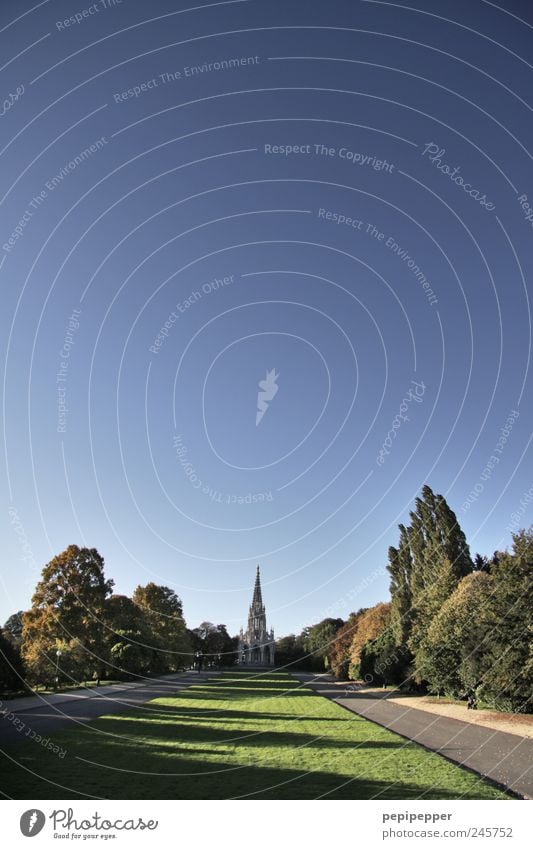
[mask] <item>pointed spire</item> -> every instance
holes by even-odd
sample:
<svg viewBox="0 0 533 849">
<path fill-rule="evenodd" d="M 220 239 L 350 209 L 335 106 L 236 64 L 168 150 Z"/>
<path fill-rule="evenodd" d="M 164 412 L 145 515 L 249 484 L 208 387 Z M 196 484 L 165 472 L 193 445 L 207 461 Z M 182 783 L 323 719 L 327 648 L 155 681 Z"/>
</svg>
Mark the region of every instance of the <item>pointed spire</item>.
<svg viewBox="0 0 533 849">
<path fill-rule="evenodd" d="M 260 579 L 260 569 L 258 564 L 257 569 L 252 602 L 252 607 L 255 607 L 257 605 L 262 606 L 262 595 Z"/>
</svg>

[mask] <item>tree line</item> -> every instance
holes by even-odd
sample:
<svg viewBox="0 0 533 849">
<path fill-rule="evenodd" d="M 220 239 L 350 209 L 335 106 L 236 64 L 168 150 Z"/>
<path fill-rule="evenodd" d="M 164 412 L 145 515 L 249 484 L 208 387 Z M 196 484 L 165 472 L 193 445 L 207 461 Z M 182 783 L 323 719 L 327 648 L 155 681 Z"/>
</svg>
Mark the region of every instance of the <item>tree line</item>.
<svg viewBox="0 0 533 849">
<path fill-rule="evenodd" d="M 410 515 L 410 524 L 399 526 L 398 545 L 389 547 L 387 567 L 390 577 L 390 600 L 351 613 L 346 620 L 332 617 L 276 641 L 276 666 L 331 672 L 339 679 L 350 679 L 376 685 L 393 685 L 458 698 L 472 695 L 499 709 L 530 712 L 533 689 L 533 586 L 533 528 L 515 533 L 511 550 L 472 558 L 466 538 L 445 498 L 425 486 Z M 151 583 L 136 588 L 131 598 L 113 593 L 114 582 L 105 578 L 104 561 L 97 550 L 72 545 L 45 565 L 28 611 L 13 614 L 0 631 L 0 692 L 20 691 L 26 683 L 49 685 L 166 674 L 191 666 L 198 652 L 212 665 L 229 666 L 236 662 L 238 638 L 229 635 L 225 626 L 206 622 L 192 631 L 186 627 L 181 600 L 171 588 Z"/>
<path fill-rule="evenodd" d="M 290 635 L 277 642 L 277 659 L 280 665 L 298 666 L 318 671 L 330 670 L 338 679 L 351 679 L 378 686 L 390 685 L 457 698 L 472 696 L 497 709 L 528 712 L 532 709 L 533 679 L 533 528 L 514 533 L 511 551 L 496 552 L 489 558 L 478 554 L 472 559 L 465 536 L 454 513 L 442 495 L 436 494 L 425 485 L 411 513 L 409 525 L 400 524 L 398 545 L 389 547 L 387 569 L 390 576 L 390 600 L 350 614 L 347 620 L 328 618 L 296 635 Z"/>
<path fill-rule="evenodd" d="M 212 665 L 232 665 L 237 648 L 237 639 L 229 636 L 225 626 L 204 622 L 196 629 L 187 629 L 180 598 L 172 589 L 152 582 L 136 588 L 131 597 L 113 594 L 114 581 L 105 578 L 104 560 L 97 550 L 71 545 L 45 566 L 32 598 L 31 609 L 11 615 L 0 632 L 0 690 L 4 693 L 22 691 L 27 684 L 52 686 L 78 683 L 94 680 L 160 675 L 191 667 L 198 652 Z"/>
</svg>

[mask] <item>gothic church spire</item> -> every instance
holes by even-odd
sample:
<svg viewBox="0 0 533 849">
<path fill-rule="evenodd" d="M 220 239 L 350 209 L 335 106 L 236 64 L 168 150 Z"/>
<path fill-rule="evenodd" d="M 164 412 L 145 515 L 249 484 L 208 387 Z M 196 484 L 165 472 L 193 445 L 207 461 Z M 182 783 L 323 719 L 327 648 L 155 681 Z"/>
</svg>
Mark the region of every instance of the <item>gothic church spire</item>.
<svg viewBox="0 0 533 849">
<path fill-rule="evenodd" d="M 263 605 L 262 598 L 262 593 L 260 579 L 260 568 L 257 564 L 257 568 L 252 604 L 252 609 Z"/>
</svg>

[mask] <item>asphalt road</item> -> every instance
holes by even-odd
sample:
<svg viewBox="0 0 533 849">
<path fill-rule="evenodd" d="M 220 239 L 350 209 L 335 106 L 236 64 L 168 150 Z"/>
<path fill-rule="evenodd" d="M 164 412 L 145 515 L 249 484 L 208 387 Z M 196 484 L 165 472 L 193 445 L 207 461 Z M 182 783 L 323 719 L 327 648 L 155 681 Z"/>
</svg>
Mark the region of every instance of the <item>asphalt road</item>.
<svg viewBox="0 0 533 849">
<path fill-rule="evenodd" d="M 295 673 L 295 677 L 312 687 L 317 693 L 333 700 L 349 710 L 424 746 L 463 766 L 467 767 L 484 777 L 488 777 L 504 787 L 525 798 L 533 798 L 533 740 L 420 710 L 399 705 L 389 701 L 386 697 L 361 691 L 351 692 L 327 679 L 314 676 Z"/>
<path fill-rule="evenodd" d="M 33 734 L 28 734 L 28 729 L 42 736 L 49 736 L 52 742 L 54 732 L 78 725 L 82 726 L 99 716 L 113 714 L 139 706 L 153 699 L 165 696 L 171 696 L 178 691 L 206 680 L 214 673 L 202 674 L 191 672 L 185 674 L 181 673 L 155 680 L 133 688 L 114 689 L 112 693 L 89 695 L 84 694 L 83 698 L 72 697 L 67 701 L 51 704 L 43 701 L 36 707 L 34 698 L 30 699 L 32 706 L 27 708 L 18 707 L 10 712 L 8 701 L 2 706 L 8 713 L 0 718 L 0 746 L 28 741 L 32 738 Z M 21 700 L 16 700 L 19 706 Z"/>
</svg>

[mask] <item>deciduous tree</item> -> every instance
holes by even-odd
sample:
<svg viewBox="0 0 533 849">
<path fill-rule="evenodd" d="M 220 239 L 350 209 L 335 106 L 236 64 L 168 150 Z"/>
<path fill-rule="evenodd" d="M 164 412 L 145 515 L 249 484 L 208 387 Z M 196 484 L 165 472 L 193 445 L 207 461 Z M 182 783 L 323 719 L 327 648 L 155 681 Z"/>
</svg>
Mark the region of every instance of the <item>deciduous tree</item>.
<svg viewBox="0 0 533 849">
<path fill-rule="evenodd" d="M 364 611 L 358 619 L 350 647 L 350 677 L 357 679 L 360 677 L 361 671 L 360 666 L 363 648 L 367 642 L 375 640 L 384 628 L 390 624 L 390 611 L 391 607 L 390 603 L 379 603 L 374 606 Z"/>
<path fill-rule="evenodd" d="M 105 665 L 104 617 L 105 601 L 113 586 L 113 582 L 105 579 L 103 559 L 96 549 L 81 548 L 75 545 L 71 545 L 46 565 L 32 599 L 32 608 L 22 615 L 22 654 L 30 674 L 34 680 L 52 680 L 55 676 L 56 644 L 76 642 L 85 656 L 85 677 L 92 675 L 101 676 Z"/>
<path fill-rule="evenodd" d="M 183 616 L 182 603 L 178 596 L 171 588 L 150 582 L 145 586 L 138 586 L 135 590 L 133 596 L 133 602 L 140 607 L 154 636 L 159 658 L 159 669 L 173 671 L 190 664 L 192 649 Z"/>
</svg>

